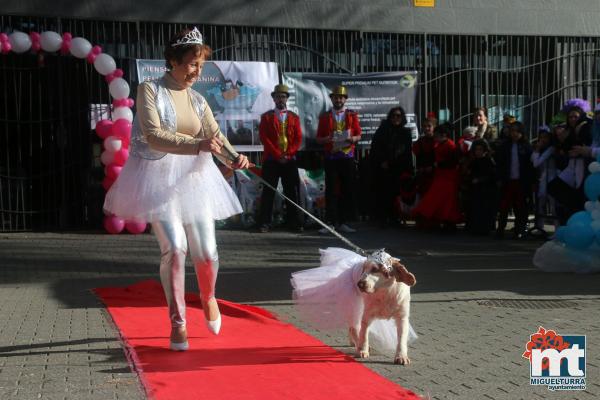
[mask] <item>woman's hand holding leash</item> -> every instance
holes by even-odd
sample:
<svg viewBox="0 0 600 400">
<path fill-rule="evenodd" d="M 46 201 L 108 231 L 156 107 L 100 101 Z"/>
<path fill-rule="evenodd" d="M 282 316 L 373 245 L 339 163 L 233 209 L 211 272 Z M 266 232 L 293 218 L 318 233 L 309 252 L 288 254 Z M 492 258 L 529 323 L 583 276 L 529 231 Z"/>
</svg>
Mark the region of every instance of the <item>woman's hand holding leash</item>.
<svg viewBox="0 0 600 400">
<path fill-rule="evenodd" d="M 247 169 L 251 168 L 255 166 L 254 164 L 250 162 L 246 156 L 242 154 L 240 154 L 234 162 L 233 160 L 232 168 L 235 169 Z"/>
<path fill-rule="evenodd" d="M 221 149 L 223 146 L 223 142 L 219 139 L 215 137 L 214 137 L 207 139 L 200 142 L 200 151 L 209 152 L 213 152 L 219 154 L 221 153 Z"/>
</svg>

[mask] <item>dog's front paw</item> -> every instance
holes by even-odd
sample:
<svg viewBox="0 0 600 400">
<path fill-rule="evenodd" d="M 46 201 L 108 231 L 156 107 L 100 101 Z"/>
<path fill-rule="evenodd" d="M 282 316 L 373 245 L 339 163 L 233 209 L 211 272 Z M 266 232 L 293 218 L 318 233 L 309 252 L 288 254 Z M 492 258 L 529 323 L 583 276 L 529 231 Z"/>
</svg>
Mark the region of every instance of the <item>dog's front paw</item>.
<svg viewBox="0 0 600 400">
<path fill-rule="evenodd" d="M 411 361 L 410 360 L 407 355 L 397 355 L 394 360 L 394 364 L 405 365 L 409 365 Z"/>
<path fill-rule="evenodd" d="M 357 352 L 357 357 L 360 358 L 369 358 L 369 350 L 361 350 Z"/>
</svg>

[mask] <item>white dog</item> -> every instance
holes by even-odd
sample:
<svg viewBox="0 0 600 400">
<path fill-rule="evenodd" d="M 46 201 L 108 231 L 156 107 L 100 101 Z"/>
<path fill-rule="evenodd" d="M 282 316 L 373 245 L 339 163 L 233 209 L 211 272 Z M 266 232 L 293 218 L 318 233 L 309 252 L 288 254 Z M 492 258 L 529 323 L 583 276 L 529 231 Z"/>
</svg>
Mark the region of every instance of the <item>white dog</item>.
<svg viewBox="0 0 600 400">
<path fill-rule="evenodd" d="M 357 357 L 364 358 L 369 357 L 369 346 L 368 333 L 370 324 L 376 319 L 394 319 L 396 323 L 398 341 L 394 360 L 395 364 L 407 365 L 411 363 L 408 357 L 408 348 L 410 301 L 410 287 L 416 285 L 416 279 L 399 260 L 380 250 L 367 258 L 363 265 L 362 275 L 357 285 L 363 297 L 364 303 L 364 309 L 360 323 L 356 326 L 349 327 L 349 334 L 351 342 L 355 347 Z"/>
</svg>

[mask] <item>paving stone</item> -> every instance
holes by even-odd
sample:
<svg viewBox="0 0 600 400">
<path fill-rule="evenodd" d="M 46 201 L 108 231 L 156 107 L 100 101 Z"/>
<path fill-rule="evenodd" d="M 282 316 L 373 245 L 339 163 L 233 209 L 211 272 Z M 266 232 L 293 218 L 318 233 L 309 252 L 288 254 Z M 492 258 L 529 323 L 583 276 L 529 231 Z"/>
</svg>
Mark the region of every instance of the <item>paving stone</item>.
<svg viewBox="0 0 600 400">
<path fill-rule="evenodd" d="M 359 361 L 381 375 L 430 399 L 591 399 L 600 397 L 600 358 L 590 350 L 587 360 L 587 390 L 582 392 L 549 392 L 547 388 L 529 386 L 529 362 L 521 356 L 529 337 L 540 325 L 563 334 L 587 334 L 588 350 L 600 347 L 600 275 L 543 274 L 532 266 L 531 257 L 541 242 L 529 241 L 517 242 L 469 236 L 460 231 L 453 235 L 428 234 L 410 229 L 383 231 L 360 225 L 359 233 L 351 235 L 351 240 L 368 249 L 384 247 L 401 258 L 416 275 L 418 282 L 412 292 L 411 322 L 420 337 L 410 347 L 411 365 L 407 367 L 392 365 L 392 355 L 372 353 L 371 359 Z M 159 250 L 152 235 L 108 235 L 93 233 L 17 233 L 0 235 L 0 370 L 0 399 L 144 399 L 145 394 L 135 373 L 130 370 L 117 332 L 103 306 L 89 290 L 95 287 L 127 285 L 145 279 L 158 279 Z M 219 230 L 218 237 L 221 266 L 217 288 L 218 297 L 262 307 L 349 355 L 353 354 L 344 331 L 326 332 L 315 330 L 298 318 L 292 305 L 289 279 L 291 272 L 318 266 L 319 248 L 342 245 L 336 238 L 317 235 L 313 230 L 300 235 L 275 231 L 261 236 L 234 230 Z M 517 303 L 536 300 L 573 302 L 576 306 L 565 308 L 532 308 L 491 306 L 484 304 L 511 300 Z M 188 259 L 187 290 L 197 290 L 192 268 Z"/>
</svg>

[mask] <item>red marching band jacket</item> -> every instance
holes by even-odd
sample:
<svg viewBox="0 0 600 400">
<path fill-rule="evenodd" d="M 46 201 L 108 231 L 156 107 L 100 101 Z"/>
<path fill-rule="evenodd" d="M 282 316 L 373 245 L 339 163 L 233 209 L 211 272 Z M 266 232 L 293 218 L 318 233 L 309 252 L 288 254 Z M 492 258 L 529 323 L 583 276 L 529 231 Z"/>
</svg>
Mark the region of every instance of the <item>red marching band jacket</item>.
<svg viewBox="0 0 600 400">
<path fill-rule="evenodd" d="M 262 114 L 259 126 L 259 131 L 260 139 L 264 147 L 263 160 L 267 160 L 271 159 L 278 160 L 282 157 L 282 152 L 279 145 L 280 122 L 273 109 Z M 287 131 L 288 145 L 286 154 L 286 158 L 290 159 L 294 157 L 301 145 L 302 141 L 302 134 L 299 116 L 291 111 L 287 110 Z"/>
<path fill-rule="evenodd" d="M 335 122 L 331 110 L 321 114 L 319 118 L 319 123 L 317 133 L 317 137 L 326 137 L 331 135 L 335 128 Z M 346 129 L 350 130 L 352 136 L 359 136 L 362 134 L 357 112 L 347 109 L 346 108 L 345 121 Z M 332 143 L 328 143 L 324 145 L 325 153 L 331 153 L 333 145 Z M 349 155 L 354 153 L 355 144 L 351 144 L 351 149 Z"/>
</svg>

